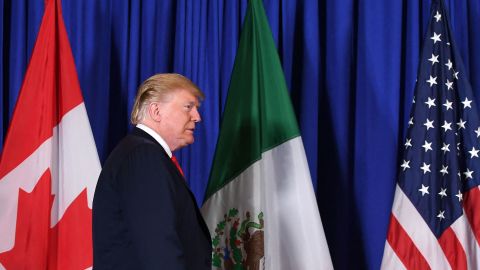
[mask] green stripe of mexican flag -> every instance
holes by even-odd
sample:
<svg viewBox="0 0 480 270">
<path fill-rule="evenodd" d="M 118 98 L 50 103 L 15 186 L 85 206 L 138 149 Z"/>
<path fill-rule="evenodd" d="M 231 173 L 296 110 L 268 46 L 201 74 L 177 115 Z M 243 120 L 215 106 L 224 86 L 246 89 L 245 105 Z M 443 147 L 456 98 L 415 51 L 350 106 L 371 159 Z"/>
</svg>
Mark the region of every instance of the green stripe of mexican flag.
<svg viewBox="0 0 480 270">
<path fill-rule="evenodd" d="M 216 151 L 202 211 L 213 238 L 213 266 L 224 269 L 333 269 L 316 201 L 303 145 L 278 56 L 265 13 L 260 0 L 250 0 L 244 23 L 231 80 Z"/>
</svg>

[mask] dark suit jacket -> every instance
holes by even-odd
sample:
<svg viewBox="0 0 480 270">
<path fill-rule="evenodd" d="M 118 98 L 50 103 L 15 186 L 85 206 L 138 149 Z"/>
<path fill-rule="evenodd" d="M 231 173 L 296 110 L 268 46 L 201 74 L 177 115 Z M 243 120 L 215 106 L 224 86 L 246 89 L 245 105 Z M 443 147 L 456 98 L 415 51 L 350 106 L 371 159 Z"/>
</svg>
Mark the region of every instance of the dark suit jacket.
<svg viewBox="0 0 480 270">
<path fill-rule="evenodd" d="M 143 130 L 135 128 L 132 133 L 125 137 L 113 151 L 105 163 L 98 181 L 93 202 L 93 231 L 94 269 L 206 269 L 211 269 L 211 238 L 194 198 L 181 175 L 160 144 Z"/>
</svg>

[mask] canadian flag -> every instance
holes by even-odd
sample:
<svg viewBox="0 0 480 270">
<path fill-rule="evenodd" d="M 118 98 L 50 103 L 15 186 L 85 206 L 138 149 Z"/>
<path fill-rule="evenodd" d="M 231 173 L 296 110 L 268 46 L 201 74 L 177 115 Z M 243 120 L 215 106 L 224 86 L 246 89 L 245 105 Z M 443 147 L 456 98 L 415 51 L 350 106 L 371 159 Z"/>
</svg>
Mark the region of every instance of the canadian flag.
<svg viewBox="0 0 480 270">
<path fill-rule="evenodd" d="M 79 84 L 74 61 L 61 12 L 61 0 L 46 0 L 44 15 L 11 122 L 0 161 L 0 269 L 85 269 L 92 266 L 91 209 L 95 186 L 101 168 Z"/>
</svg>

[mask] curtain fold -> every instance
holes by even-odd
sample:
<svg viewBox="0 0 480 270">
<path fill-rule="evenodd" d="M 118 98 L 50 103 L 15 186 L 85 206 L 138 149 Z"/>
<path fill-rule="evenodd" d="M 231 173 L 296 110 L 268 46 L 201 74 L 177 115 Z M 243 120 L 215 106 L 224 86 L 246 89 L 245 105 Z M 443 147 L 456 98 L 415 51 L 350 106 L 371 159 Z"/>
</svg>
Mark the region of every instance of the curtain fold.
<svg viewBox="0 0 480 270">
<path fill-rule="evenodd" d="M 421 45 L 430 10 L 430 0 L 368 0 L 364 1 L 344 0 L 263 0 L 264 5 L 278 50 L 303 138 L 324 227 L 335 269 L 379 269 L 381 261 L 399 163 L 398 159 L 410 113 Z M 198 202 L 202 202 L 218 135 L 220 121 L 248 0 L 233 1 L 147 0 L 140 1 L 122 0 L 62 0 L 64 17 L 89 118 L 102 163 L 116 144 L 130 129 L 129 116 L 137 86 L 150 75 L 160 72 L 178 72 L 190 78 L 207 94 L 200 110 L 203 120 L 196 131 L 196 143 L 177 154 Z M 2 94 L 0 98 L 0 151 L 43 15 L 43 0 L 0 0 L 0 85 Z M 454 34 L 475 94 L 475 101 L 480 103 L 480 2 L 476 0 L 446 0 Z"/>
</svg>

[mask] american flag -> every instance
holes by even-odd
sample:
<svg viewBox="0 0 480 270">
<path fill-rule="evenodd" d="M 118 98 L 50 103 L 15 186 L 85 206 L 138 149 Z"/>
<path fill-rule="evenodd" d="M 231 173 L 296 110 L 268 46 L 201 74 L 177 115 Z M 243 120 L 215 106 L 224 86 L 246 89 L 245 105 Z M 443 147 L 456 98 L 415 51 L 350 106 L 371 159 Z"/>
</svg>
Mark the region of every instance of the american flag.
<svg viewBox="0 0 480 270">
<path fill-rule="evenodd" d="M 478 115 L 479 107 L 476 103 L 462 63 L 460 55 L 456 49 L 443 0 L 433 0 L 430 19 L 423 45 L 422 55 L 420 60 L 414 99 L 409 121 L 407 135 L 401 149 L 403 156 L 400 161 L 398 179 L 381 269 L 480 269 L 480 188 L 480 123 Z"/>
</svg>

